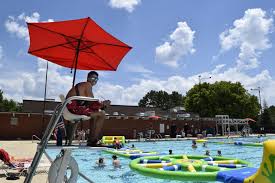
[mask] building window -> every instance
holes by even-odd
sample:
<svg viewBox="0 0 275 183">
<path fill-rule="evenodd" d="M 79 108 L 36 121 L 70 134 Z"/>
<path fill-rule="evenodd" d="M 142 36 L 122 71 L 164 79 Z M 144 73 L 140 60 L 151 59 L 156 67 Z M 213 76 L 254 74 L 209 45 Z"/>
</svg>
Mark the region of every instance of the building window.
<svg viewBox="0 0 275 183">
<path fill-rule="evenodd" d="M 10 124 L 14 126 L 17 126 L 18 124 L 18 118 L 12 117 L 10 120 Z"/>
</svg>

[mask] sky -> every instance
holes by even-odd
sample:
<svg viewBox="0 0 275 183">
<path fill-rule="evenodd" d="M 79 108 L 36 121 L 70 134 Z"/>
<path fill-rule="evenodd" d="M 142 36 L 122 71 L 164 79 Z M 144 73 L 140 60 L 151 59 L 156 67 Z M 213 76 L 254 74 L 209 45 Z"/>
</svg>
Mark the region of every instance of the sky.
<svg viewBox="0 0 275 183">
<path fill-rule="evenodd" d="M 79 1 L 59 0 L 37 1 L 33 0 L 23 1 L 9 0 L 1 4 L 0 10 L 0 87 L 6 97 L 20 102 L 24 99 L 42 100 L 44 96 L 46 65 L 47 61 L 28 54 L 29 40 L 29 35 L 26 22 L 52 22 L 90 17 L 105 30 L 120 40 L 134 48 L 125 56 L 118 67 L 117 71 L 100 71 L 98 84 L 93 88 L 95 97 L 101 99 L 110 99 L 112 104 L 129 105 L 137 105 L 139 100 L 150 90 L 164 90 L 170 93 L 176 91 L 184 95 L 198 82 L 201 75 L 201 82 L 213 83 L 219 81 L 241 82 L 249 93 L 258 96 L 258 90 L 250 90 L 260 88 L 261 99 L 269 105 L 275 105 L 275 35 L 274 31 L 275 1 L 269 0 L 245 0 L 241 1 L 233 0 L 153 0 L 83 0 Z M 58 97 L 61 93 L 65 95 L 72 85 L 73 75 L 70 69 L 49 63 L 47 91 L 47 98 L 59 100 Z M 88 71 L 78 71 L 76 77 L 76 82 L 85 81 Z"/>
</svg>

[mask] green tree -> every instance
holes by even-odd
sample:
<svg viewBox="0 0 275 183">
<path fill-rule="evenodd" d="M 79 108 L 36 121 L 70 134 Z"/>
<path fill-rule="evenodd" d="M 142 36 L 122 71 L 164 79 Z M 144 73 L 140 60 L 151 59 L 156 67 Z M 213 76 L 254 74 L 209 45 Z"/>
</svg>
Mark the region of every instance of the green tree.
<svg viewBox="0 0 275 183">
<path fill-rule="evenodd" d="M 184 97 L 180 94 L 177 92 L 173 91 L 172 94 L 169 94 L 165 91 L 156 91 L 152 90 L 149 92 L 140 100 L 138 105 L 142 107 L 157 107 L 161 108 L 165 110 L 172 108 L 176 106 L 183 106 L 184 102 Z"/>
<path fill-rule="evenodd" d="M 258 114 L 260 107 L 256 96 L 250 95 L 243 87 L 240 82 L 234 83 L 224 81 L 220 81 L 213 84 L 205 83 L 198 84 L 194 86 L 187 93 L 185 100 L 185 107 L 187 111 L 197 112 L 203 117 L 213 117 L 218 114 L 227 114 L 231 116 L 229 117 L 236 118 L 247 118 L 245 117 L 255 118 Z"/>
<path fill-rule="evenodd" d="M 22 111 L 22 104 L 20 103 L 18 103 L 11 99 L 12 100 L 9 100 L 5 98 L 4 97 L 3 91 L 1 89 L 0 91 L 0 112 L 18 112 Z"/>
<path fill-rule="evenodd" d="M 273 106 L 270 106 L 268 110 L 269 110 L 270 117 L 273 124 L 275 127 L 275 106 L 271 105 Z"/>
<path fill-rule="evenodd" d="M 270 113 L 270 110 L 268 106 L 266 101 L 264 99 L 263 106 L 263 111 L 260 117 L 261 117 L 261 126 L 264 126 L 266 130 L 267 129 L 271 129 L 272 127 L 272 121 Z"/>
</svg>

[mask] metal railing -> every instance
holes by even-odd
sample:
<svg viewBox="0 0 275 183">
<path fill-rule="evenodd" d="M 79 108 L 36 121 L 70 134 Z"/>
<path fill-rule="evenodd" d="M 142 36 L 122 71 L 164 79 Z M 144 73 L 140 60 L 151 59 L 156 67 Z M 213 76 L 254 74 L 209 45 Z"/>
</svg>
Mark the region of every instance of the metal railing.
<svg viewBox="0 0 275 183">
<path fill-rule="evenodd" d="M 34 141 L 34 139 L 41 141 L 41 140 L 38 136 L 34 135 L 32 135 L 32 144 Z"/>
<path fill-rule="evenodd" d="M 60 118 L 67 104 L 71 102 L 73 100 L 94 101 L 98 101 L 98 99 L 96 99 L 88 97 L 77 96 L 73 96 L 65 100 L 66 101 L 62 104 L 57 105 L 52 116 L 43 136 L 37 148 L 37 150 L 32 162 L 31 166 L 29 167 L 27 175 L 24 181 L 24 183 L 30 183 L 32 180 L 34 174 L 41 158 L 44 152 L 48 142 L 54 129 Z"/>
</svg>

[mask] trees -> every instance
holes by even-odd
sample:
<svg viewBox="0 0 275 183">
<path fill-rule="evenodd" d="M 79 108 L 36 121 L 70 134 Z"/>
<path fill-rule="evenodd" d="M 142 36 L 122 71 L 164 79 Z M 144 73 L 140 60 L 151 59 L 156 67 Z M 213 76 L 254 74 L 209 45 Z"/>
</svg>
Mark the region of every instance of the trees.
<svg viewBox="0 0 275 183">
<path fill-rule="evenodd" d="M 183 96 L 177 92 L 173 91 L 172 94 L 169 94 L 165 91 L 156 91 L 152 90 L 146 94 L 139 102 L 138 105 L 142 107 L 157 107 L 161 108 L 165 110 L 172 108 L 176 106 L 183 106 L 184 102 L 184 96 Z"/>
<path fill-rule="evenodd" d="M 3 92 L 4 91 L 0 90 L 0 112 L 18 112 L 22 111 L 22 105 L 19 103 L 18 103 L 11 99 L 12 100 L 9 100 L 5 98 L 4 99 Z"/>
<path fill-rule="evenodd" d="M 185 103 L 185 107 L 187 111 L 197 112 L 203 117 L 213 117 L 217 114 L 227 114 L 231 116 L 229 117 L 236 118 L 244 118 L 248 117 L 253 118 L 257 116 L 260 109 L 260 106 L 258 102 L 257 97 L 249 94 L 243 87 L 240 82 L 234 83 L 224 81 L 220 81 L 213 84 L 205 83 L 194 85 L 193 88 L 188 91 L 186 96 Z"/>
<path fill-rule="evenodd" d="M 273 105 L 271 106 L 270 106 L 268 110 L 269 110 L 270 117 L 274 126 L 275 126 L 275 106 Z"/>
</svg>

